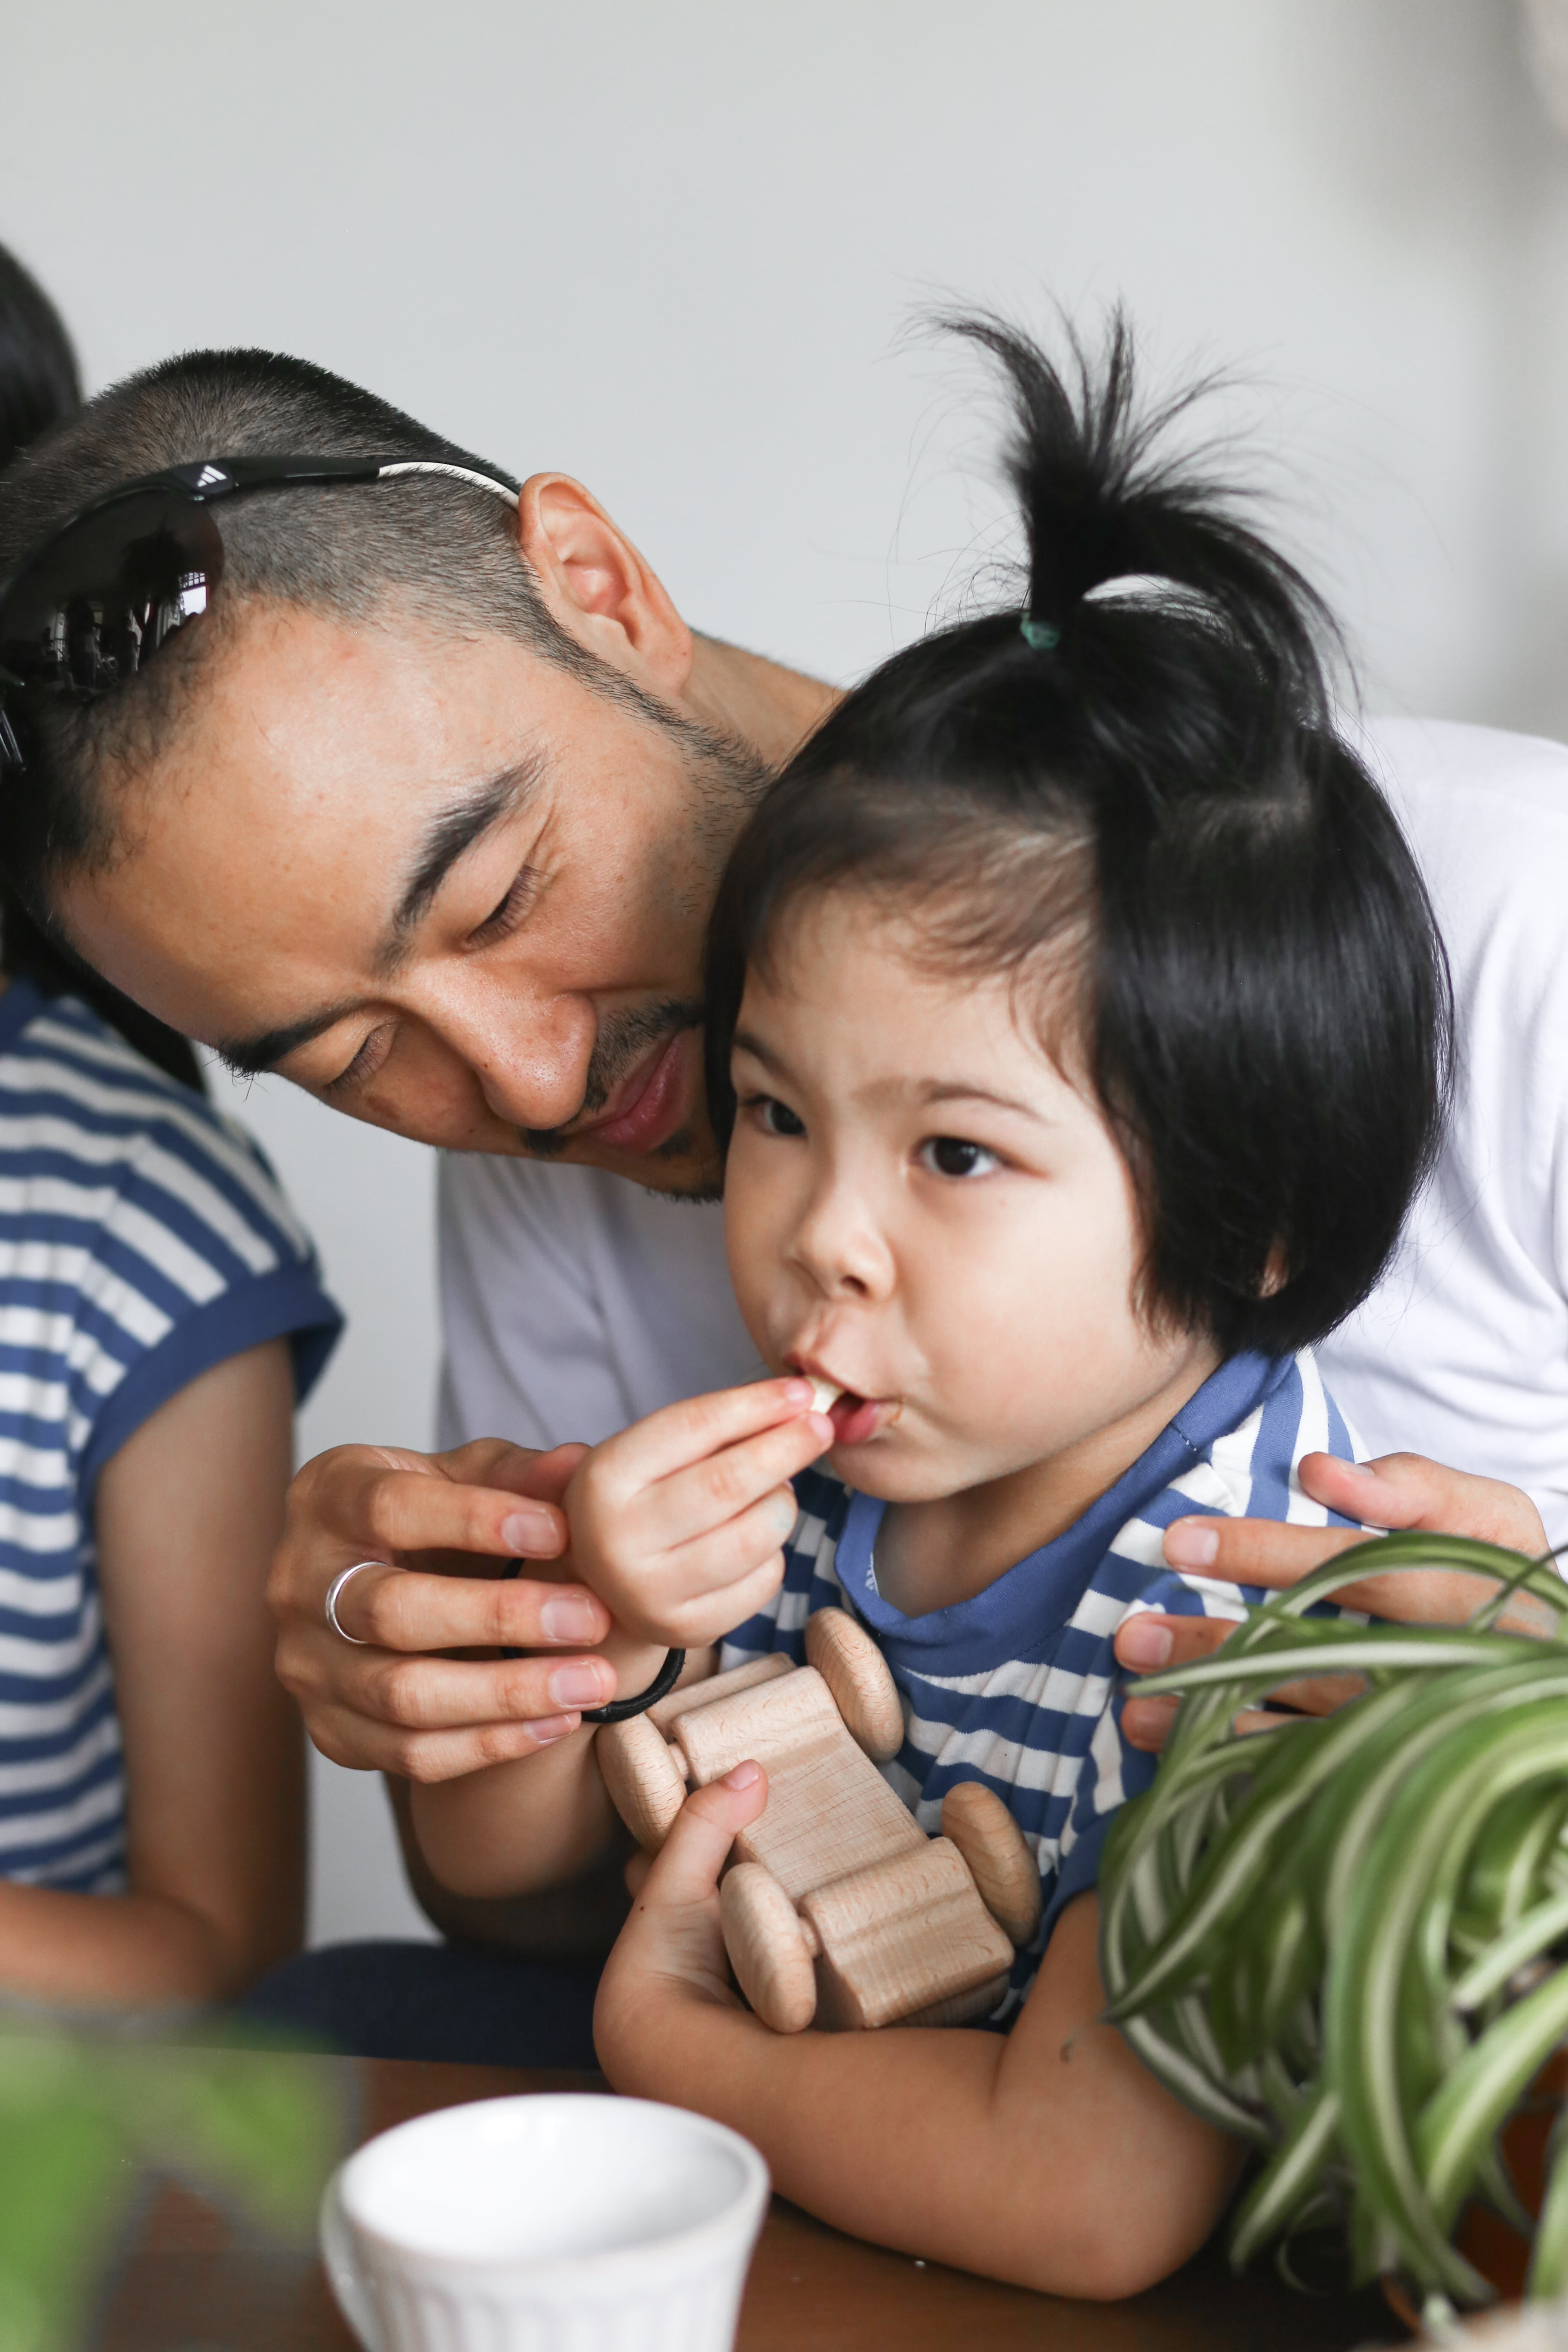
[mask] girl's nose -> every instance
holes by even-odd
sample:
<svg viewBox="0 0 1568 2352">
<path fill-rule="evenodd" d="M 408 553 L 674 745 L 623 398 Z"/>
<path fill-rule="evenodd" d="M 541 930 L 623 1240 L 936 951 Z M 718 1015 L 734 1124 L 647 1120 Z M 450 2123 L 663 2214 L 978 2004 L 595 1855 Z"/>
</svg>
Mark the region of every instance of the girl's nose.
<svg viewBox="0 0 1568 2352">
<path fill-rule="evenodd" d="M 873 1201 L 847 1182 L 838 1182 L 822 1187 L 815 1195 L 795 1233 L 789 1254 L 826 1297 L 850 1297 L 873 1300 L 887 1297 L 894 1284 L 894 1258 Z"/>
</svg>

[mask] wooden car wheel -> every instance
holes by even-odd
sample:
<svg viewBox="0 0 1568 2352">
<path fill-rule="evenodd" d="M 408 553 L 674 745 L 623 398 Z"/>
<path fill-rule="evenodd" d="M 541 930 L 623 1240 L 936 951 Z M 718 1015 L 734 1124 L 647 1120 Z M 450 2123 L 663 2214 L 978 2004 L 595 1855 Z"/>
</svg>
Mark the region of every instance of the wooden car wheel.
<svg viewBox="0 0 1568 2352">
<path fill-rule="evenodd" d="M 743 1863 L 732 1866 L 721 1883 L 721 1916 L 726 1946 L 736 1979 L 755 2014 L 775 2032 L 793 2034 L 811 2024 L 816 2007 L 816 1972 L 807 1934 L 787 1894 L 772 1873 L 761 1864 Z"/>
<path fill-rule="evenodd" d="M 654 1853 L 659 1850 L 685 1799 L 686 1789 L 680 1759 L 646 1713 L 619 1723 L 600 1726 L 595 1738 L 595 1756 L 607 1790 L 621 1818 L 645 1852 Z"/>
<path fill-rule="evenodd" d="M 814 1612 L 807 1621 L 805 1642 L 807 1663 L 823 1676 L 849 1735 L 875 1762 L 886 1762 L 898 1753 L 905 1737 L 902 1705 L 893 1676 L 873 1638 L 847 1611 L 832 1605 Z"/>
<path fill-rule="evenodd" d="M 960 1852 L 988 1912 L 1016 1948 L 1023 1948 L 1034 1935 L 1042 1913 L 1042 1891 L 1037 1864 L 1022 1833 L 1002 1799 L 980 1781 L 963 1781 L 950 1788 L 942 1804 L 942 1832 Z"/>
</svg>

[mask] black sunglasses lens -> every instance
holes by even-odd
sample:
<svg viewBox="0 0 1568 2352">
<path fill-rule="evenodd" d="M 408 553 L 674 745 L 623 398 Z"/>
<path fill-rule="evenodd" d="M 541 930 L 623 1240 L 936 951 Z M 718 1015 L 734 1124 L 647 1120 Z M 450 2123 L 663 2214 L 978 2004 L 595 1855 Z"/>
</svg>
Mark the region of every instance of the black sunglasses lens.
<svg viewBox="0 0 1568 2352">
<path fill-rule="evenodd" d="M 170 635 L 205 612 L 223 572 L 224 550 L 217 525 L 207 510 L 163 488 L 121 500 L 65 530 L 13 583 L 0 612 L 0 665 L 25 686 L 35 683 L 65 687 L 84 697 L 104 691 L 134 675 Z"/>
</svg>

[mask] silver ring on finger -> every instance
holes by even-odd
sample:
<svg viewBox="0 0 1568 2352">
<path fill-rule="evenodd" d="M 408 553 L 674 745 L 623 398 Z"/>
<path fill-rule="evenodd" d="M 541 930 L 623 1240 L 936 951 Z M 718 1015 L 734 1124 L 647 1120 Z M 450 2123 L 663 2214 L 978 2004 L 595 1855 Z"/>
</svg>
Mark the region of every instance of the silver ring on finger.
<svg viewBox="0 0 1568 2352">
<path fill-rule="evenodd" d="M 367 1559 L 353 1564 L 340 1572 L 331 1582 L 325 1598 L 325 1616 L 330 1628 L 342 1640 L 356 1646 L 371 1646 L 370 1642 L 348 1633 L 340 1621 L 337 1609 L 339 1600 L 351 1580 L 366 1568 L 386 1568 L 390 1564 L 380 1560 Z"/>
</svg>

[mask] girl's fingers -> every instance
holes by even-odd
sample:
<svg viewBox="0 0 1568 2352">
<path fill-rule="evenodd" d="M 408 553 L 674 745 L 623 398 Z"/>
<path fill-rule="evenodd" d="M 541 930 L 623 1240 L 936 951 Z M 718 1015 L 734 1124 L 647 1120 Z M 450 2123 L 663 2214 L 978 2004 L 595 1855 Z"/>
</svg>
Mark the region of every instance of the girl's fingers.
<svg viewBox="0 0 1568 2352">
<path fill-rule="evenodd" d="M 787 1484 L 834 1443 L 830 1422 L 816 1413 L 772 1427 L 678 1472 L 645 1490 L 637 1499 L 638 1537 L 654 1551 L 671 1554 L 731 1524 Z M 784 1541 L 795 1521 L 792 1508 L 789 1524 L 781 1528 L 774 1540 Z"/>
<path fill-rule="evenodd" d="M 756 1569 L 735 1582 L 675 1604 L 662 1612 L 658 1637 L 689 1651 L 721 1641 L 772 1601 L 783 1579 L 784 1566 L 783 1553 L 776 1550 Z"/>
<path fill-rule="evenodd" d="M 439 1576 L 388 1566 L 370 1566 L 352 1577 L 334 1603 L 338 1622 L 352 1642 L 402 1653 L 486 1647 L 507 1648 L 585 1647 L 605 1640 L 611 1629 L 611 1612 L 587 1587 L 521 1579 Z"/>
<path fill-rule="evenodd" d="M 738 1765 L 723 1779 L 695 1790 L 685 1802 L 650 1870 L 638 1900 L 640 1906 L 650 1907 L 702 1904 L 712 1899 L 735 1835 L 761 1815 L 766 1804 L 767 1780 L 761 1764 L 748 1760 Z"/>
<path fill-rule="evenodd" d="M 597 1448 L 599 1475 L 607 1496 L 624 1498 L 731 1449 L 776 1424 L 817 1420 L 827 1432 L 815 1450 L 818 1454 L 833 1442 L 831 1425 L 826 1416 L 811 1414 L 811 1384 L 798 1377 L 763 1381 L 677 1402 L 650 1415 Z"/>
<path fill-rule="evenodd" d="M 732 1586 L 777 1559 L 796 1518 L 794 1496 L 788 1486 L 777 1487 L 735 1517 L 665 1552 L 659 1559 L 659 1591 L 666 1604 L 677 1606 L 703 1599 Z"/>
</svg>

